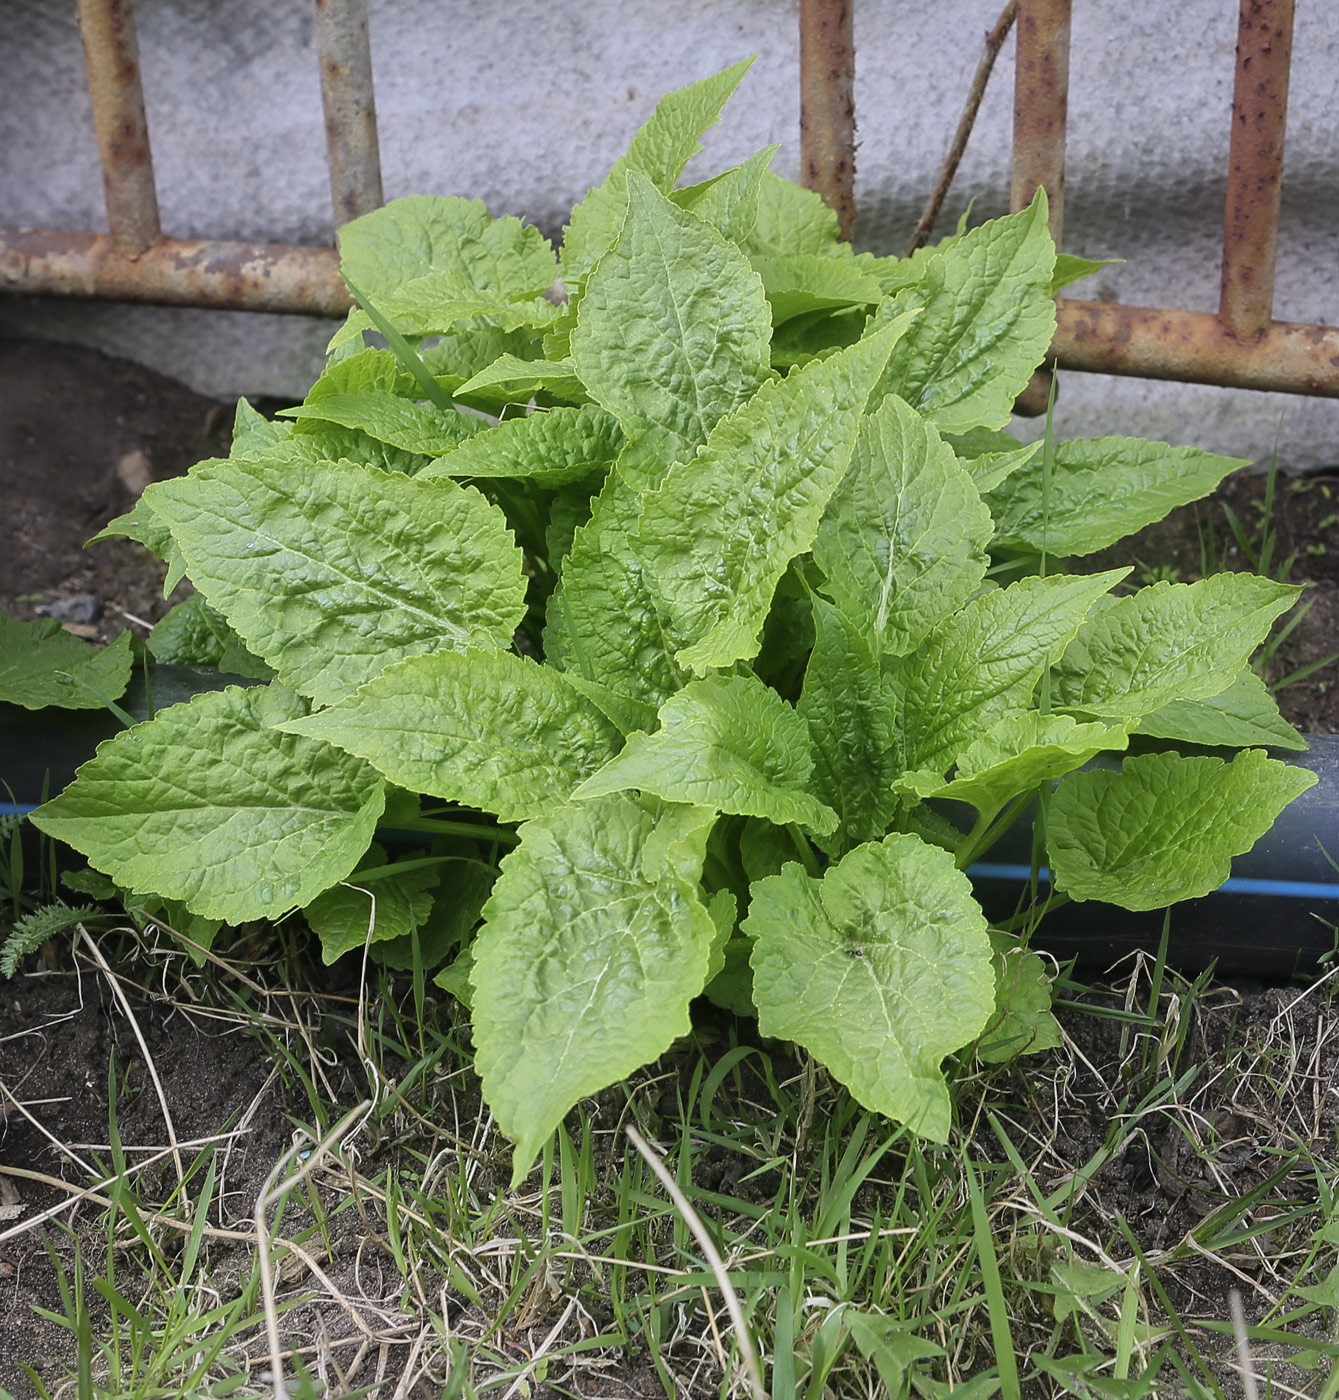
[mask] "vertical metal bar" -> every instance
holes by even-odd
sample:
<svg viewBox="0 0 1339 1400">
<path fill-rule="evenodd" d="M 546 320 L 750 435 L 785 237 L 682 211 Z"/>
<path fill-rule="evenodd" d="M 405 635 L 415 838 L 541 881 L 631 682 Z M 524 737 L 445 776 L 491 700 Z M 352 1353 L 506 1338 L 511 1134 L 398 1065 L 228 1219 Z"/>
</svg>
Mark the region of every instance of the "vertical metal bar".
<svg viewBox="0 0 1339 1400">
<path fill-rule="evenodd" d="M 313 0 L 316 37 L 327 139 L 327 154 L 335 227 L 381 206 L 383 197 L 365 0 Z"/>
<path fill-rule="evenodd" d="M 132 0 L 78 0 L 78 22 L 84 49 L 95 129 L 100 153 L 111 244 L 120 255 L 134 258 L 150 247 L 161 233 L 139 68 L 139 57 Z"/>
<path fill-rule="evenodd" d="M 1275 264 L 1292 37 L 1294 0 L 1241 0 L 1230 152 L 1219 315 L 1227 329 L 1238 338 L 1250 338 L 1264 331 L 1272 319 Z"/>
<path fill-rule="evenodd" d="M 1029 206 L 1039 185 L 1047 188 L 1050 228 L 1058 248 L 1062 239 L 1070 35 L 1070 0 L 1019 0 L 1016 28 L 1017 36 L 1013 147 L 1011 179 L 1011 209 L 1015 211 Z"/>
<path fill-rule="evenodd" d="M 852 31 L 852 0 L 799 0 L 800 39 L 799 46 L 801 100 L 800 131 L 802 183 L 821 195 L 827 205 L 837 213 L 841 237 L 849 242 L 854 215 L 854 49 Z"/>
</svg>

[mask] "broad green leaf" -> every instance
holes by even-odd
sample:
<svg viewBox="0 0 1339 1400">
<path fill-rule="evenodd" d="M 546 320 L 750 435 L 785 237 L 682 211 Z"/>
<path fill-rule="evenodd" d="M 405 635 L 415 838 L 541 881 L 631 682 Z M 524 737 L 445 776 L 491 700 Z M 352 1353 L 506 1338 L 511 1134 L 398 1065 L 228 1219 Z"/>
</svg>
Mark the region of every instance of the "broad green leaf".
<svg viewBox="0 0 1339 1400">
<path fill-rule="evenodd" d="M 1286 805 L 1318 781 L 1315 773 L 1268 758 L 1262 750 L 1246 750 L 1230 761 L 1165 753 L 1126 758 L 1121 772 L 1094 771 L 1069 775 L 1054 792 L 1049 813 L 1048 843 L 1055 886 L 1077 900 L 1098 899 L 1134 911 L 1150 910 L 1212 893 L 1229 877 L 1231 858 L 1249 851 Z"/>
<path fill-rule="evenodd" d="M 719 423 L 694 459 L 671 467 L 659 489 L 645 495 L 638 536 L 650 583 L 682 647 L 677 662 L 699 674 L 754 655 L 775 587 L 793 557 L 811 548 L 822 513 L 848 465 L 866 403 L 906 322 L 900 322 L 827 359 L 794 371 L 787 379 L 765 384 L 747 404 Z"/>
<path fill-rule="evenodd" d="M 558 408 L 509 419 L 482 431 L 420 471 L 420 479 L 444 476 L 463 478 L 517 477 L 532 480 L 539 486 L 554 487 L 607 472 L 625 441 L 615 418 L 594 404 L 581 408 Z"/>
<path fill-rule="evenodd" d="M 762 149 L 742 164 L 724 172 L 699 186 L 671 191 L 671 197 L 679 207 L 689 209 L 698 217 L 716 228 L 724 237 L 737 244 L 742 243 L 750 234 L 757 220 L 761 184 L 771 160 L 780 148 L 775 144 Z"/>
<path fill-rule="evenodd" d="M 806 670 L 798 710 L 808 723 L 815 768 L 808 789 L 841 818 L 836 834 L 818 843 L 830 854 L 839 855 L 862 842 L 883 837 L 899 805 L 890 785 L 898 775 L 893 702 L 882 676 L 879 656 L 866 633 L 833 605 L 815 597 L 812 608 L 817 638 Z"/>
<path fill-rule="evenodd" d="M 537 228 L 527 227 L 514 217 L 491 218 L 481 200 L 422 195 L 399 199 L 343 225 L 338 232 L 342 267 L 379 306 L 412 280 L 437 272 L 461 277 L 478 293 L 492 292 L 507 300 L 530 299 L 543 293 L 558 277 L 557 263 L 551 247 Z"/>
<path fill-rule="evenodd" d="M 1206 746 L 1247 747 L 1264 745 L 1301 751 L 1307 748 L 1307 742 L 1281 715 L 1277 704 L 1260 678 L 1249 669 L 1244 669 L 1226 690 L 1204 700 L 1174 701 L 1144 716 L 1132 732 L 1159 738 Z"/>
<path fill-rule="evenodd" d="M 836 816 L 806 790 L 813 764 L 806 721 L 773 691 L 752 677 L 715 676 L 690 683 L 667 700 L 659 710 L 660 728 L 654 735 L 633 732 L 622 752 L 576 789 L 575 799 L 586 800 L 634 788 L 668 801 L 689 803 L 723 812 L 765 817 L 779 825 L 799 823 L 824 834 L 836 828 Z"/>
<path fill-rule="evenodd" d="M 202 595 L 194 594 L 172 608 L 153 628 L 147 645 L 157 663 L 172 665 L 212 666 L 227 674 L 268 681 L 275 677 L 272 668 L 252 654 L 220 613 L 209 605 Z"/>
<path fill-rule="evenodd" d="M 125 889 L 182 900 L 193 913 L 234 923 L 277 916 L 303 905 L 348 874 L 367 848 L 384 804 L 383 781 L 368 765 L 319 741 L 279 732 L 274 727 L 306 712 L 307 704 L 282 686 L 271 686 L 213 691 L 166 710 L 103 743 L 61 794 L 37 810 L 31 819 L 44 833 L 71 845 Z"/>
<path fill-rule="evenodd" d="M 1174 701 L 1208 699 L 1231 686 L 1278 616 L 1292 606 L 1302 589 L 1250 574 L 1216 574 L 1189 584 L 1157 583 L 1118 600 L 1086 621 L 1053 672 L 1053 704 L 1104 717 L 1142 717 Z"/>
<path fill-rule="evenodd" d="M 1100 271 L 1103 267 L 1124 261 L 1123 259 L 1093 260 L 1058 252 L 1049 290 L 1053 296 L 1075 282 Z"/>
<path fill-rule="evenodd" d="M 895 835 L 855 849 L 815 881 L 794 864 L 753 886 L 750 912 L 742 927 L 755 941 L 752 963 L 760 1034 L 794 1041 L 808 1049 L 865 1106 L 936 1142 L 947 1142 L 952 1108 L 940 1066 L 945 1056 L 969 1043 L 986 1025 L 994 1004 L 994 975 L 985 917 L 973 898 L 968 878 L 954 867 L 952 856 L 909 835 Z"/>
<path fill-rule="evenodd" d="M 620 693 L 572 671 L 564 671 L 563 676 L 594 704 L 615 726 L 624 736 L 640 729 L 649 732 L 656 727 L 657 706 Z"/>
<path fill-rule="evenodd" d="M 877 280 L 862 271 L 850 260 L 813 253 L 754 258 L 753 266 L 762 279 L 774 324 L 778 327 L 797 316 L 815 311 L 854 306 L 873 306 L 882 300 L 884 294 Z"/>
<path fill-rule="evenodd" d="M 633 699 L 656 707 L 683 684 L 684 676 L 674 658 L 674 646 L 666 634 L 644 574 L 642 560 L 633 543 L 640 505 L 637 495 L 615 469 L 596 500 L 590 522 L 576 531 L 570 552 L 563 561 L 559 585 L 548 603 L 544 643 L 549 662 Z"/>
<path fill-rule="evenodd" d="M 1047 662 L 1055 663 L 1081 626 L 1090 606 L 1130 572 L 1123 569 L 1086 577 L 1065 575 L 1022 579 L 1008 587 L 981 594 L 936 629 L 915 654 L 900 660 L 894 674 L 899 697 L 899 722 L 905 767 L 944 772 L 973 739 L 1009 714 L 1021 714 L 1030 707 L 1033 691 Z"/>
<path fill-rule="evenodd" d="M 910 772 L 896 782 L 896 790 L 924 797 L 948 798 L 971 804 L 989 819 L 999 812 L 1012 798 L 1080 767 L 1099 752 L 1126 749 L 1128 742 L 1127 728 L 1099 723 L 1078 723 L 1068 716 L 1028 712 L 1006 716 L 959 753 L 953 780 L 948 780 L 935 770 Z"/>
<path fill-rule="evenodd" d="M 838 605 L 885 651 L 899 656 L 914 650 L 938 622 L 964 605 L 979 585 L 987 567 L 985 545 L 991 534 L 991 519 L 969 475 L 930 422 L 895 396 L 889 396 L 863 422 L 847 472 L 831 498 L 813 545 L 814 556 Z"/>
<path fill-rule="evenodd" d="M 616 417 L 625 434 L 664 466 L 691 457 L 720 419 L 751 397 L 770 373 L 768 353 L 771 324 L 761 283 L 738 248 L 697 216 L 679 209 L 639 173 L 627 173 L 627 216 L 618 239 L 587 279 L 570 342 L 575 369 L 593 398 Z"/>
<path fill-rule="evenodd" d="M 753 61 L 751 57 L 707 78 L 667 94 L 634 137 L 626 153 L 615 162 L 603 184 L 590 190 L 583 202 L 574 207 L 563 237 L 562 258 L 563 273 L 569 285 L 578 285 L 620 234 L 627 207 L 628 172 L 639 172 L 667 195 L 690 159 L 701 150 L 700 138 L 719 118 L 720 112 Z"/>
<path fill-rule="evenodd" d="M 719 889 L 711 897 L 707 906 L 712 919 L 715 931 L 705 980 L 709 983 L 725 968 L 727 947 L 735 933 L 738 914 L 738 901 L 734 892 L 728 889 Z"/>
<path fill-rule="evenodd" d="M 97 648 L 63 630 L 55 618 L 26 623 L 0 614 L 0 701 L 33 710 L 49 707 L 69 709 L 99 709 L 124 694 L 133 666 L 130 632 L 124 631 L 106 648 Z"/>
<path fill-rule="evenodd" d="M 754 226 L 743 246 L 751 256 L 765 257 L 837 254 L 842 249 L 837 214 L 825 204 L 820 195 L 770 171 L 760 181 L 758 208 Z"/>
<path fill-rule="evenodd" d="M 244 398 L 239 398 L 236 407 L 230 456 L 245 456 L 257 451 L 264 451 L 285 440 L 291 435 L 292 429 L 290 425 L 265 418 Z"/>
<path fill-rule="evenodd" d="M 658 822 L 628 796 L 613 796 L 564 808 L 522 827 L 522 844 L 505 858 L 474 947 L 473 1038 L 486 1101 L 515 1145 L 513 1183 L 519 1182 L 569 1108 L 660 1054 L 689 1028 L 688 1004 L 703 988 L 716 927 L 696 887 L 706 830 L 698 826 L 679 842 L 680 850 L 645 859 Z M 660 823 L 683 825 L 672 808 Z"/>
<path fill-rule="evenodd" d="M 1009 424 L 1013 403 L 1050 345 L 1057 318 L 1049 290 L 1055 251 L 1048 229 L 1046 195 L 1041 189 L 1027 210 L 982 224 L 926 260 L 920 280 L 885 303 L 875 320 L 888 319 L 918 308 L 923 312 L 893 353 L 884 385 L 934 421 L 941 431 L 960 433 L 980 426 L 999 428 Z"/>
<path fill-rule="evenodd" d="M 476 373 L 454 391 L 459 398 L 477 396 L 491 391 L 519 401 L 542 391 L 569 402 L 584 402 L 587 395 L 570 359 L 556 360 L 525 360 L 507 352 Z"/>
<path fill-rule="evenodd" d="M 440 867 L 423 864 L 416 858 L 396 863 L 407 867 L 401 873 L 388 861 L 385 849 L 375 842 L 353 872 L 305 906 L 302 913 L 320 941 L 323 961 L 330 965 L 345 953 L 362 948 L 369 940 L 375 943 L 408 936 L 428 918 L 433 902 L 432 891 L 440 879 Z M 375 871 L 375 881 L 365 878 Z"/>
<path fill-rule="evenodd" d="M 380 672 L 350 699 L 286 726 L 287 731 L 323 739 L 368 761 L 392 781 L 417 791 L 494 813 L 505 821 L 519 821 L 549 812 L 620 749 L 623 737 L 602 711 L 555 670 L 504 651 L 442 651 L 408 658 Z"/>
<path fill-rule="evenodd" d="M 993 491 L 1014 473 L 1020 470 L 1033 460 L 1043 448 L 1043 442 L 1039 440 L 1031 444 L 1020 446 L 1004 451 L 982 453 L 965 460 L 959 451 L 959 458 L 967 469 L 978 491 L 983 494 Z"/>
<path fill-rule="evenodd" d="M 992 929 L 989 935 L 995 958 L 995 1013 L 977 1045 L 977 1057 L 985 1063 L 1005 1063 L 1020 1056 L 1059 1047 L 1063 1042 L 1061 1029 L 1052 1011 L 1051 977 L 1042 958 L 1020 946 L 1013 935 Z"/>
<path fill-rule="evenodd" d="M 550 325 L 560 314 L 556 305 L 545 296 L 535 294 L 512 298 L 499 291 L 481 291 L 476 288 L 467 269 L 440 268 L 410 280 L 372 302 L 376 311 L 387 317 L 398 330 L 408 336 L 434 336 L 453 331 L 478 318 L 487 318 L 487 323 L 507 333 L 523 328 L 538 330 Z M 349 279 L 362 288 L 355 276 Z"/>
<path fill-rule="evenodd" d="M 1132 438 L 1112 437 L 1056 443 L 1048 487 L 1045 492 L 1041 457 L 1034 457 L 1026 470 L 1016 470 L 991 491 L 987 501 L 996 524 L 994 546 L 1042 552 L 1060 558 L 1094 553 L 1162 518 L 1173 508 L 1197 499 L 1212 491 L 1226 474 L 1248 463 L 1195 449 Z"/>
<path fill-rule="evenodd" d="M 257 654 L 275 668 L 285 683 L 325 705 L 339 701 L 396 659 L 434 650 L 508 646 L 525 609 L 522 561 L 502 514 L 476 491 L 445 479 L 421 481 L 343 462 L 318 464 L 250 459 L 195 468 L 187 477 L 149 486 L 153 509 L 168 521 L 197 587 Z"/>
<path fill-rule="evenodd" d="M 434 457 L 450 451 L 484 426 L 482 420 L 458 411 L 448 415 L 434 407 L 386 392 L 367 391 L 362 393 L 326 394 L 316 401 L 281 411 L 286 416 L 305 421 L 316 420 L 358 430 L 373 438 L 412 453 Z"/>
<path fill-rule="evenodd" d="M 128 538 L 140 544 L 168 565 L 163 586 L 163 598 L 167 599 L 186 574 L 186 564 L 173 540 L 168 526 L 155 512 L 142 495 L 131 511 L 113 519 L 88 541 L 87 545 L 114 538 Z"/>
<path fill-rule="evenodd" d="M 401 397 L 415 397 L 418 391 L 417 382 L 392 351 L 379 349 L 364 349 L 328 367 L 316 380 L 304 399 L 304 405 L 314 405 L 327 398 L 375 392 L 382 392 Z"/>
</svg>

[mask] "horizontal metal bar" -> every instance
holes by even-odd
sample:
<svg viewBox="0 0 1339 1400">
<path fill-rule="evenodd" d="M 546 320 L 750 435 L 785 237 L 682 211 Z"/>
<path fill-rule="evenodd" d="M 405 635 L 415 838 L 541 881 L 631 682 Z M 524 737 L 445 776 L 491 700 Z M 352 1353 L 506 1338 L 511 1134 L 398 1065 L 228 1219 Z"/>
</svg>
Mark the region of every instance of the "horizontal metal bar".
<svg viewBox="0 0 1339 1400">
<path fill-rule="evenodd" d="M 1050 353 L 1060 368 L 1339 398 L 1339 328 L 1306 324 L 1271 322 L 1255 341 L 1239 341 L 1214 314 L 1060 299 L 1058 306 L 1058 327 Z"/>
<path fill-rule="evenodd" d="M 336 228 L 380 206 L 383 201 L 382 184 L 365 0 L 312 0 L 327 140 L 327 158 Z"/>
<path fill-rule="evenodd" d="M 853 0 L 799 0 L 800 130 L 802 184 L 819 194 L 837 214 L 841 237 L 849 242 L 855 214 L 854 191 L 855 155 Z"/>
<path fill-rule="evenodd" d="M 1294 0 L 1241 0 L 1232 122 L 1221 281 L 1220 316 L 1233 333 L 1243 338 L 1259 334 L 1271 322 L 1291 54 Z"/>
<path fill-rule="evenodd" d="M 130 258 L 139 255 L 159 238 L 160 224 L 139 67 L 139 58 L 132 0 L 79 0 L 77 14 L 85 56 L 94 125 L 98 142 L 110 234 L 118 252 Z"/>
<path fill-rule="evenodd" d="M 18 293 L 254 311 L 301 313 L 339 318 L 353 303 L 338 273 L 338 255 L 332 248 L 171 239 L 161 239 L 135 259 L 119 254 L 108 236 L 0 228 L 0 291 Z"/>
</svg>

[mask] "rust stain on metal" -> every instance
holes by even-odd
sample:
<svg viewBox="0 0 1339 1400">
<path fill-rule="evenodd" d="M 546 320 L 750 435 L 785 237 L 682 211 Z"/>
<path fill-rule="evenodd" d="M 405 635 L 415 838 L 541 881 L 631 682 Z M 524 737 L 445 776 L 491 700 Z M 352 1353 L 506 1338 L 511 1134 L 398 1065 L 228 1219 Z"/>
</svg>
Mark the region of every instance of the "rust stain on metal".
<svg viewBox="0 0 1339 1400">
<path fill-rule="evenodd" d="M 382 205 L 383 196 L 365 0 L 313 0 L 332 200 L 336 228 Z"/>
<path fill-rule="evenodd" d="M 1339 328 L 1308 324 L 1272 322 L 1253 341 L 1242 342 L 1215 314 L 1061 299 L 1058 305 L 1058 328 L 1049 354 L 1060 368 L 1339 398 Z"/>
<path fill-rule="evenodd" d="M 141 83 L 132 0 L 78 0 L 78 20 L 85 56 L 94 122 L 99 148 L 110 234 L 119 254 L 133 259 L 154 243 L 161 231 Z"/>
<path fill-rule="evenodd" d="M 0 291 L 221 309 L 300 313 L 340 318 L 353 304 L 338 273 L 338 254 L 330 248 L 191 240 L 161 239 L 135 259 L 121 254 L 108 236 L 0 228 Z"/>
<path fill-rule="evenodd" d="M 1294 0 L 1241 0 L 1231 135 L 1219 313 L 1225 326 L 1242 340 L 1262 334 L 1271 323 L 1293 22 Z"/>
<path fill-rule="evenodd" d="M 799 52 L 801 99 L 800 130 L 802 180 L 806 187 L 818 193 L 837 214 L 841 237 L 849 241 L 855 216 L 854 187 L 855 158 L 854 149 L 854 53 L 851 0 L 800 0 L 800 35 Z"/>
<path fill-rule="evenodd" d="M 1017 45 L 1011 185 L 1011 208 L 1016 211 L 1029 206 L 1038 188 L 1044 185 L 1048 193 L 1050 230 L 1059 247 L 1063 223 L 1070 33 L 1070 0 L 1019 0 L 1016 23 Z"/>
</svg>

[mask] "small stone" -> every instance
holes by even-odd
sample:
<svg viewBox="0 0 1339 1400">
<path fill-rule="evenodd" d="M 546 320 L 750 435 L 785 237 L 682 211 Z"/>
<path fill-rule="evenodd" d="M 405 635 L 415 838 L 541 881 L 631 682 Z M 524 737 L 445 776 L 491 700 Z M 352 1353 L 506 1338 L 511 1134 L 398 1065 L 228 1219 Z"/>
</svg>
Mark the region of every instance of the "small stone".
<svg viewBox="0 0 1339 1400">
<path fill-rule="evenodd" d="M 115 471 L 117 477 L 130 495 L 135 498 L 139 497 L 147 486 L 155 480 L 148 454 L 142 449 L 136 449 L 123 455 L 116 464 Z"/>
<path fill-rule="evenodd" d="M 62 623 L 62 629 L 71 634 L 86 640 L 96 640 L 99 635 L 99 629 L 94 625 L 74 623 Z"/>
<path fill-rule="evenodd" d="M 39 614 L 54 618 L 63 623 L 88 624 L 100 618 L 102 607 L 101 598 L 95 593 L 81 593 L 63 598 L 59 598 L 50 603 L 40 606 L 36 610 Z"/>
</svg>

